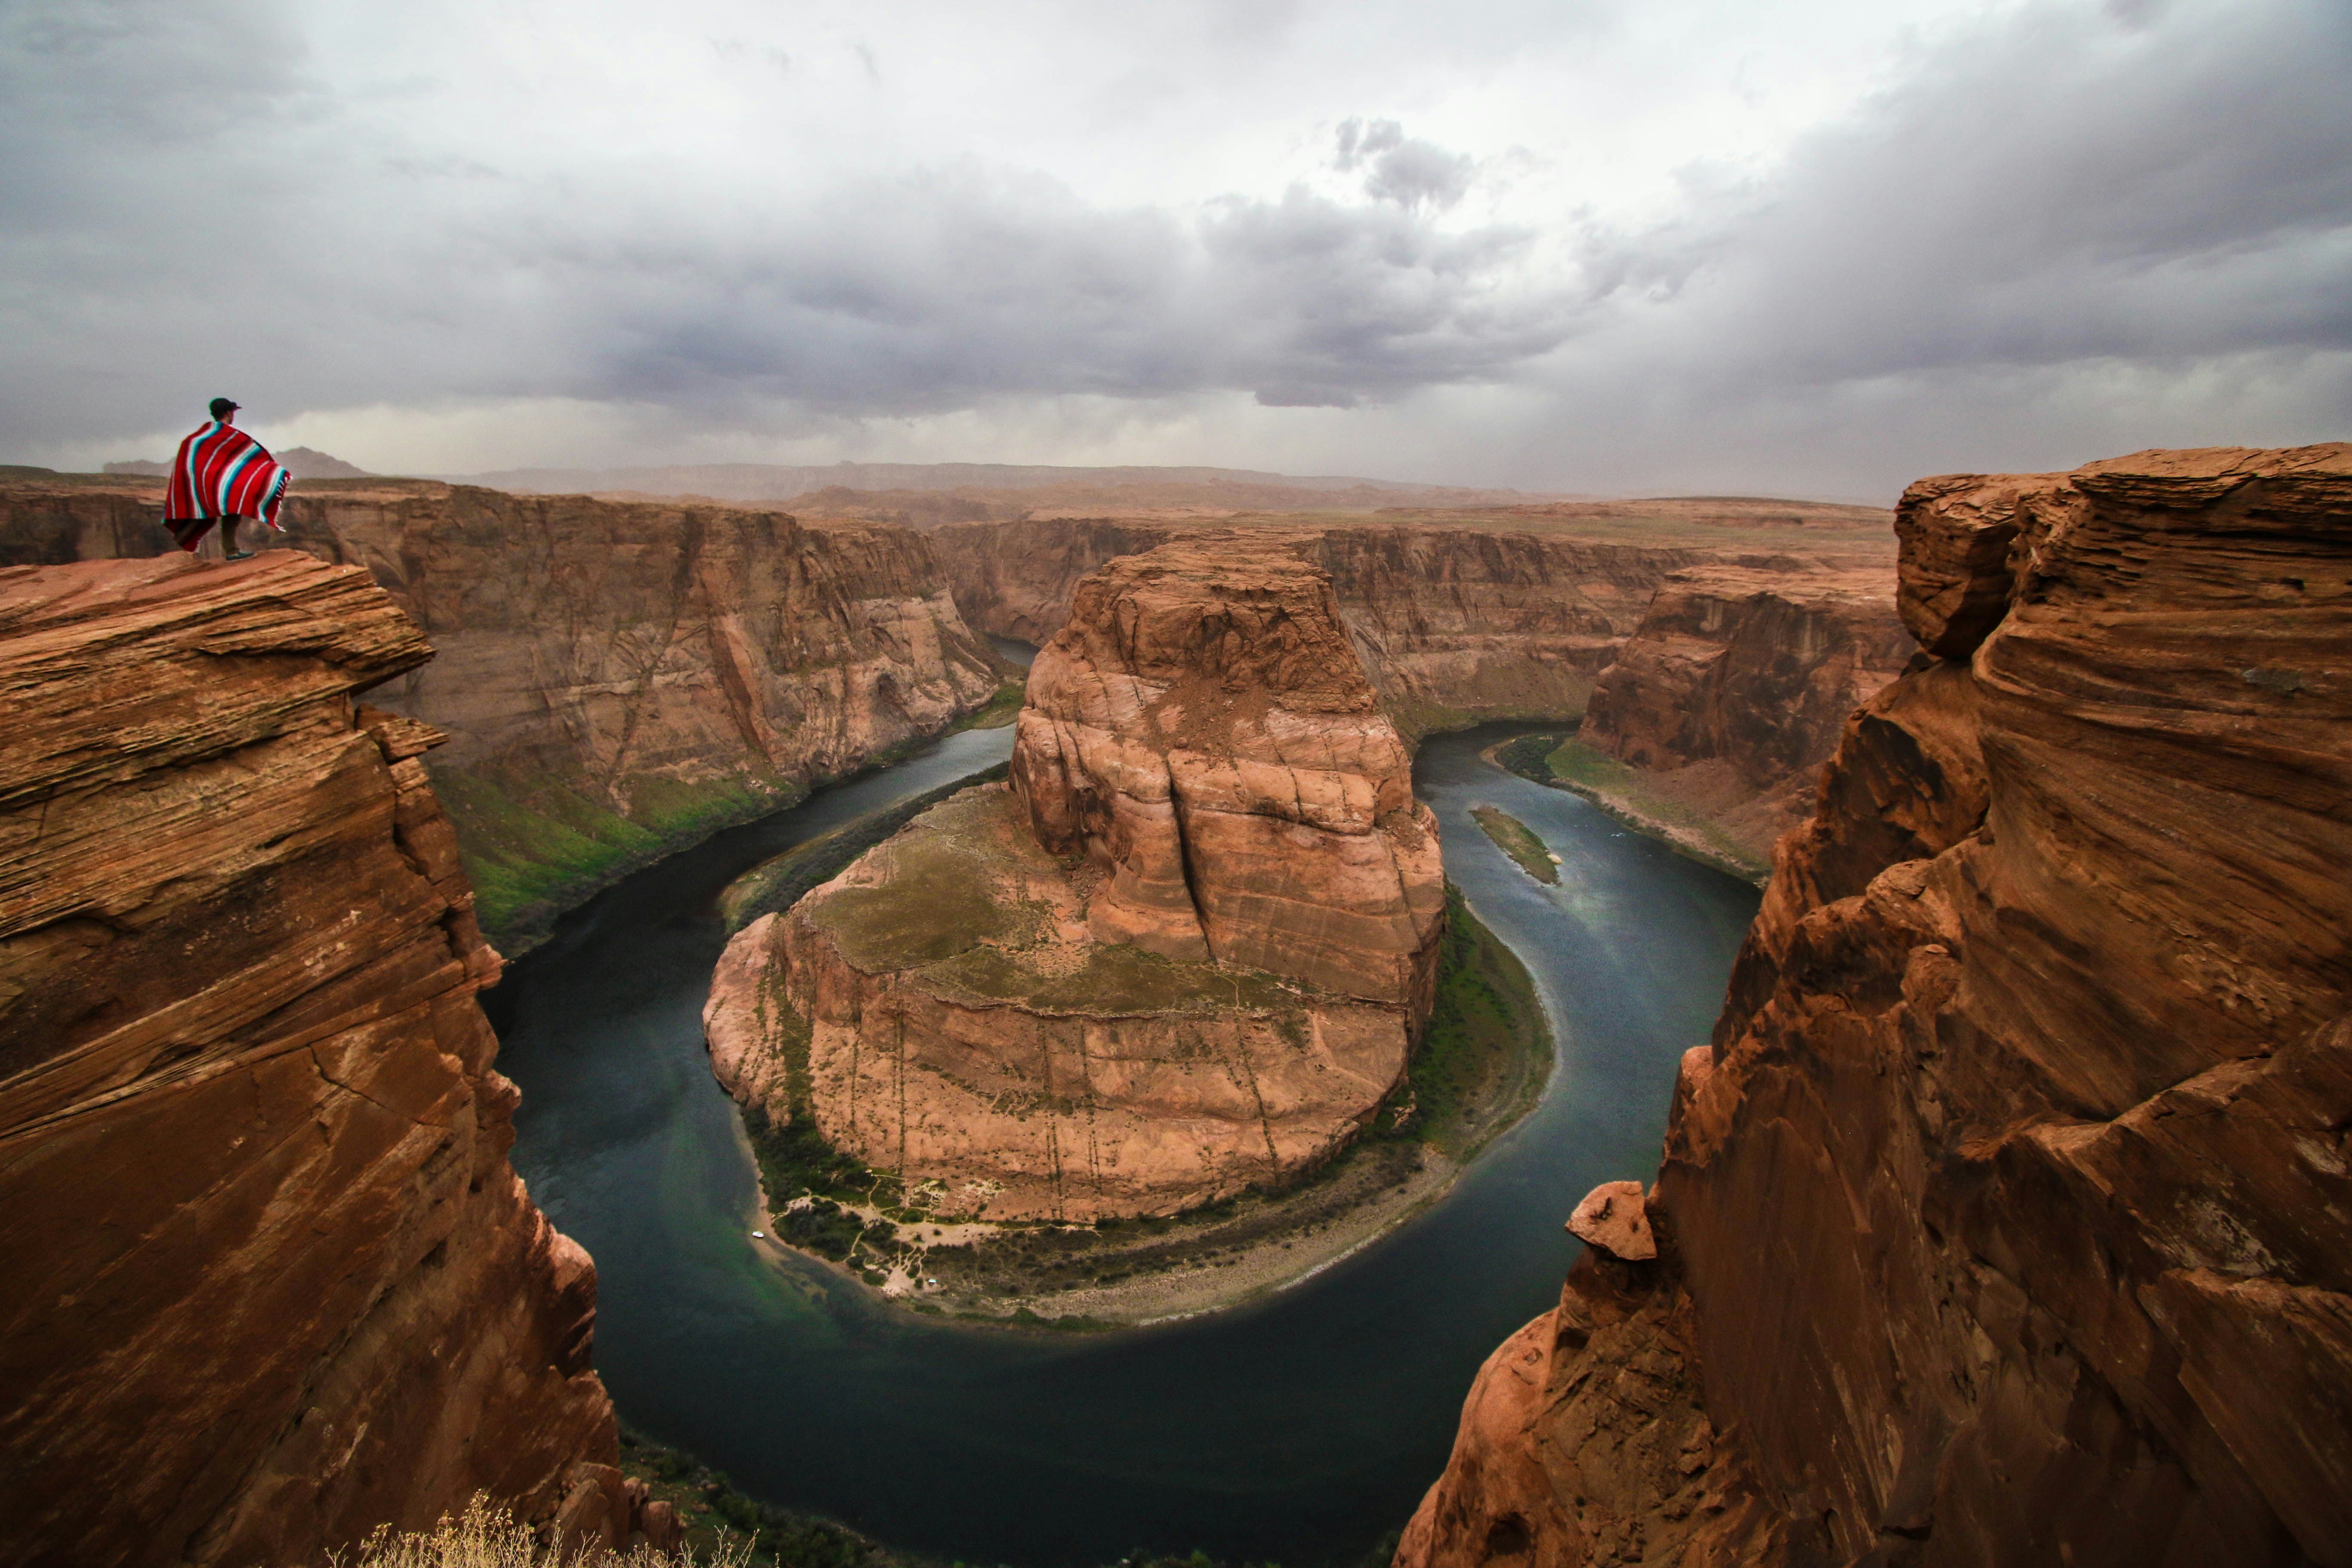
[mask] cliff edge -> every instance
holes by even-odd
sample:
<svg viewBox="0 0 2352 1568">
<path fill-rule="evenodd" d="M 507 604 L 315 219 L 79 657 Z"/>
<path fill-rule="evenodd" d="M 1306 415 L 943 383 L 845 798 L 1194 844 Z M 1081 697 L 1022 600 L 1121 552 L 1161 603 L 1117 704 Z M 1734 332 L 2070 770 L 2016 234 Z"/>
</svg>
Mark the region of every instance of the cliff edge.
<svg viewBox="0 0 2352 1568">
<path fill-rule="evenodd" d="M 424 635 L 362 572 L 276 551 L 228 567 L 181 557 L 0 570 L 0 1530 L 16 1563 L 312 1563 L 382 1522 L 419 1529 L 482 1489 L 530 1519 L 618 1543 L 648 1521 L 617 1471 L 614 1415 L 589 1361 L 595 1273 L 584 1251 L 551 1228 L 506 1161 L 517 1091 L 491 1068 L 497 1043 L 473 996 L 500 968 L 478 930 L 454 836 L 417 760 L 439 734 L 353 700 L 432 657 Z"/>
<path fill-rule="evenodd" d="M 555 917 L 614 879 L 721 827 L 791 805 L 814 787 L 940 731 L 992 697 L 1011 671 L 962 624 L 926 536 L 891 525 L 804 525 L 785 513 L 733 507 L 517 495 L 425 480 L 353 479 L 299 483 L 286 501 L 284 542 L 334 563 L 363 566 L 432 640 L 438 657 L 383 688 L 377 700 L 449 735 L 426 764 L 456 825 L 486 930 L 511 953 L 542 940 Z M 62 480 L 0 485 L 0 565 L 152 554 L 163 547 L 157 487 Z"/>
<path fill-rule="evenodd" d="M 2060 476 L 1950 476 L 1913 485 L 1901 506 L 1901 611 L 1923 654 L 1847 721 L 1811 824 L 1787 838 L 1712 1045 L 1687 1054 L 1646 1219 L 1654 1257 L 1591 1226 L 1559 1304 L 1504 1347 L 1478 1375 L 1452 1460 L 1406 1531 L 1399 1564 L 1537 1563 L 2352 1564 L 2352 446 L 2292 449 L 2137 453 Z"/>
</svg>

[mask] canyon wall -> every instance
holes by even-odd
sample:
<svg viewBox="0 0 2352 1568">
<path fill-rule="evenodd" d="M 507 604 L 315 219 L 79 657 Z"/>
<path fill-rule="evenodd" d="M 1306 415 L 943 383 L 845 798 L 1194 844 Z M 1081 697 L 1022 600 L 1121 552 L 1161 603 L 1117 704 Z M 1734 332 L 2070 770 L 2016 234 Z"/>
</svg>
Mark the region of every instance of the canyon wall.
<svg viewBox="0 0 2352 1568">
<path fill-rule="evenodd" d="M 432 638 L 439 658 L 388 687 L 381 700 L 451 735 L 428 766 L 456 823 L 487 928 L 510 952 L 541 937 L 555 914 L 613 879 L 717 827 L 774 809 L 908 742 L 939 732 L 992 695 L 1009 671 L 962 623 L 923 534 L 886 525 L 802 525 L 788 515 L 733 508 L 520 496 L 422 481 L 352 480 L 299 485 L 287 502 L 283 538 L 248 527 L 247 546 L 291 545 L 331 562 L 363 565 Z M 0 561 L 52 561 L 155 552 L 159 493 L 130 486 L 0 486 Z"/>
<path fill-rule="evenodd" d="M 1234 540 L 1253 548 L 1276 545 L 1329 574 L 1341 616 L 1383 705 L 1407 736 L 1488 719 L 1571 716 L 1581 711 L 1593 678 L 1638 622 L 1658 583 L 1671 571 L 1716 558 L 1717 552 L 1683 545 L 1637 545 L 1475 527 L 1375 523 L 1318 526 L 1265 523 L 1231 531 L 1179 522 L 1062 519 L 942 526 L 930 534 L 967 620 L 979 630 L 1042 642 L 1066 622 L 1077 582 L 1109 561 L 1175 540 Z"/>
<path fill-rule="evenodd" d="M 934 808 L 785 913 L 752 923 L 730 945 L 705 1016 L 715 1068 L 730 1089 L 780 1121 L 808 1115 L 830 1143 L 898 1178 L 915 1203 L 941 1214 L 1061 1220 L 1175 1212 L 1296 1175 L 1356 1136 L 1402 1080 L 1410 1038 L 1428 1014 L 1444 908 L 1434 821 L 1411 794 L 1409 753 L 1380 708 L 1338 616 L 1328 579 L 1278 548 L 1257 552 L 1185 542 L 1118 561 L 1079 586 L 1076 611 L 1034 664 L 1007 786 L 975 787 Z"/>
<path fill-rule="evenodd" d="M 277 552 L 226 567 L 174 556 L 0 571 L 0 1527 L 12 1563 L 309 1563 L 383 1522 L 419 1529 L 482 1489 L 531 1519 L 616 1542 L 649 1519 L 618 1473 L 614 1415 L 590 1363 L 593 1265 L 532 1205 L 506 1158 L 517 1091 L 491 1068 L 497 1043 L 473 996 L 500 968 L 478 932 L 453 834 L 418 762 L 438 733 L 353 700 L 431 658 L 425 637 L 362 572 Z"/>
<path fill-rule="evenodd" d="M 1894 575 L 1879 567 L 1790 564 L 1792 569 L 1767 574 L 1738 567 L 1710 566 L 1677 570 L 1662 580 L 1640 622 L 1598 677 L 1577 739 L 1648 774 L 1643 787 L 1700 811 L 1759 862 L 1767 862 L 1780 834 L 1811 816 L 1821 767 L 1833 752 L 1846 716 L 1900 672 L 1916 647 L 1897 616 Z"/>
<path fill-rule="evenodd" d="M 1685 1056 L 1658 1178 L 1643 1206 L 1653 1253 L 1591 1228 L 1559 1305 L 1504 1347 L 1478 1375 L 1452 1460 L 1406 1532 L 1400 1564 L 1587 1563 L 2219 1565 L 2352 1563 L 2352 446 L 2143 453 L 2055 476 L 1938 478 L 1912 486 L 1900 510 L 1902 615 L 1923 657 L 1847 722 L 1811 824 L 1787 838 L 1712 1045 Z"/>
</svg>

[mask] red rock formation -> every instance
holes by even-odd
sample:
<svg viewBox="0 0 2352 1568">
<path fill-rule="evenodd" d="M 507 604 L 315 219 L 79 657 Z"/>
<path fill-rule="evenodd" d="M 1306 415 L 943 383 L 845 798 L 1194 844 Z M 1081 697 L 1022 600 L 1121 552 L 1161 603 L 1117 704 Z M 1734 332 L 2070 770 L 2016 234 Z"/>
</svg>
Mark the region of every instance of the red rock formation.
<svg viewBox="0 0 2352 1568">
<path fill-rule="evenodd" d="M 1619 543 L 1477 527 L 1374 523 L 1320 526 L 1265 523 L 1237 531 L 1180 523 L 1061 519 L 946 526 L 930 535 L 967 620 L 978 629 L 1042 643 L 1064 625 L 1077 583 L 1109 561 L 1175 540 L 1235 537 L 1286 549 L 1331 575 L 1342 620 L 1388 712 L 1408 734 L 1492 718 L 1572 716 L 1582 710 L 1592 679 L 1639 620 L 1658 582 L 1670 571 L 1715 558 L 1715 551 Z"/>
<path fill-rule="evenodd" d="M 331 562 L 364 565 L 433 639 L 440 657 L 383 692 L 385 704 L 449 731 L 429 768 L 452 811 L 488 928 L 510 950 L 531 944 L 557 913 L 614 878 L 715 828 L 776 807 L 902 743 L 938 731 L 994 693 L 1003 669 L 957 616 L 923 535 L 884 525 L 803 527 L 788 515 L 734 508 L 521 496 L 418 481 L 349 480 L 299 485 L 287 502 L 288 542 Z M 152 489 L 59 484 L 0 487 L 0 563 L 154 553 L 162 545 Z"/>
<path fill-rule="evenodd" d="M 1467 1563 L 1510 1520 L 1538 1564 L 1603 1561 L 1591 1542 L 1640 1529 L 1639 1558 L 1658 1563 L 2227 1564 L 2352 1563 L 2352 447 L 2135 454 L 2064 475 L 1927 479 L 1905 497 L 1902 612 L 1927 657 L 1849 722 L 1811 826 L 1787 839 L 1713 1046 L 1686 1056 L 1650 1218 L 1661 1250 L 1654 1263 L 1580 1262 L 1559 1315 L 1521 1350 L 1539 1394 L 1505 1400 L 1490 1363 L 1451 1467 L 1409 1531 L 1401 1563 Z M 1684 1506 L 1657 1444 L 1704 1417 L 1717 1506 Z M 1569 1332 L 1616 1311 L 1615 1339 Z"/>
<path fill-rule="evenodd" d="M 420 1529 L 478 1490 L 615 1540 L 630 1524 L 611 1407 L 589 1363 L 595 1275 L 586 1254 L 547 1225 L 505 1160 L 517 1092 L 491 1066 L 497 1042 L 472 997 L 500 966 L 478 932 L 453 835 L 417 760 L 438 734 L 352 699 L 431 657 L 424 637 L 362 573 L 278 552 L 231 567 L 169 558 L 0 573 L 0 1479 L 12 1563 L 310 1563 L 383 1521 Z"/>
<path fill-rule="evenodd" d="M 731 1092 L 789 1117 L 793 1053 L 806 1050 L 807 1113 L 832 1143 L 899 1176 L 922 1203 L 945 1214 L 1072 1218 L 1173 1212 L 1295 1174 L 1352 1138 L 1402 1079 L 1409 1035 L 1427 1012 L 1444 905 L 1434 825 L 1411 795 L 1408 762 L 1336 619 L 1328 580 L 1280 551 L 1258 557 L 1176 545 L 1112 565 L 1079 591 L 1079 611 L 1036 661 L 1016 743 L 1013 788 L 972 789 L 935 808 L 782 916 L 753 923 L 730 945 L 705 1016 L 715 1067 Z"/>
<path fill-rule="evenodd" d="M 1097 941 L 1134 943 L 1163 956 L 1256 969 L 1426 1015 L 1443 915 L 1443 879 L 1433 816 L 1412 795 L 1410 756 L 1377 702 L 1339 622 L 1328 581 L 1280 549 L 1246 554 L 1236 544 L 1185 542 L 1117 561 L 1079 586 L 1070 620 L 1033 665 L 1012 761 L 1011 784 L 1039 844 L 1057 854 L 1083 853 L 1109 872 L 1086 917 Z"/>
<path fill-rule="evenodd" d="M 1702 809 L 1742 847 L 1765 858 L 1781 833 L 1810 816 L 1820 768 L 1833 752 L 1845 717 L 1898 673 L 1916 647 L 1896 615 L 1893 577 L 1876 567 L 1821 566 L 1766 574 L 1734 566 L 1679 570 L 1663 580 L 1641 622 L 1598 678 L 1578 739 L 1655 776 L 1649 786 Z"/>
</svg>

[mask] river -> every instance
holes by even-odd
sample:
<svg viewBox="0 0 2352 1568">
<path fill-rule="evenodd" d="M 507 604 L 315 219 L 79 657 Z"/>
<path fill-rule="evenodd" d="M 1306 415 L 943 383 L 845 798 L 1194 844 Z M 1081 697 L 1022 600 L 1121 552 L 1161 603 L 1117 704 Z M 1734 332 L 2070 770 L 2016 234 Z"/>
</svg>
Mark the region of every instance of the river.
<svg viewBox="0 0 2352 1568">
<path fill-rule="evenodd" d="M 625 1419 L 652 1437 L 692 1451 L 756 1496 L 837 1518 L 894 1545 L 974 1563 L 1097 1565 L 1141 1549 L 1290 1564 L 1349 1563 L 1404 1521 L 1444 1463 L 1464 1395 L 1486 1354 L 1555 1299 L 1574 1245 L 1561 1226 L 1574 1202 L 1599 1181 L 1653 1175 L 1678 1054 L 1706 1037 L 1757 892 L 1622 828 L 1577 796 L 1516 778 L 1477 757 L 1508 728 L 1432 738 L 1416 762 L 1415 788 L 1438 814 L 1449 876 L 1533 973 L 1560 1042 L 1559 1063 L 1538 1109 L 1484 1153 L 1444 1201 L 1354 1257 L 1267 1300 L 1190 1322 L 1097 1336 L 1025 1334 L 949 1325 L 892 1310 L 820 1267 L 795 1259 L 781 1270 L 755 1256 L 744 1228 L 756 1182 L 733 1106 L 709 1076 L 698 1016 L 724 934 L 713 901 L 726 883 L 761 859 L 845 821 L 1005 759 L 1012 731 L 965 731 L 890 768 L 715 838 L 614 887 L 569 918 L 485 999 L 503 1042 L 499 1065 L 524 1089 L 513 1158 L 542 1207 L 595 1256 L 602 1281 L 594 1359 Z M 1475 804 L 1497 805 L 1532 827 L 1564 861 L 1558 888 L 1538 885 L 1495 848 L 1468 816 Z"/>
</svg>

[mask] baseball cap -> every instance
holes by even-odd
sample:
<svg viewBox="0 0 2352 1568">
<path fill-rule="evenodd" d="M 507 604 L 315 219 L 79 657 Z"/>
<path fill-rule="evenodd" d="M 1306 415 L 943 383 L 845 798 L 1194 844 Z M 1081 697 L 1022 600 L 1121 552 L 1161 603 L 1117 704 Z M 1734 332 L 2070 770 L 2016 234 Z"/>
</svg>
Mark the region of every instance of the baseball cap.
<svg viewBox="0 0 2352 1568">
<path fill-rule="evenodd" d="M 209 404 L 209 413 L 216 420 L 222 417 L 227 413 L 241 408 L 240 405 L 226 397 L 216 397 Z"/>
</svg>

